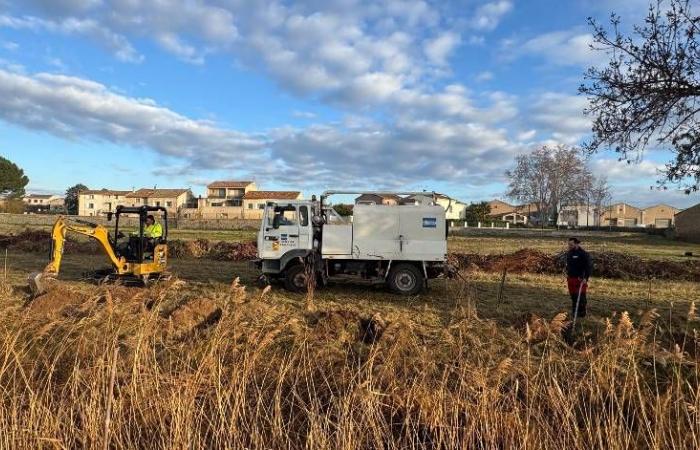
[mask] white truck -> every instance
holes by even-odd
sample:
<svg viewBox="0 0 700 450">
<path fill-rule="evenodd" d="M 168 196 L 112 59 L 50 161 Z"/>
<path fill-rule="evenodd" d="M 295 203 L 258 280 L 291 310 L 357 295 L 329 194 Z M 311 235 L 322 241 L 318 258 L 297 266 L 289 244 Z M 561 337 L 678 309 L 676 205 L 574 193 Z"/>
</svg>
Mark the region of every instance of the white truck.
<svg viewBox="0 0 700 450">
<path fill-rule="evenodd" d="M 427 287 L 428 279 L 436 278 L 446 270 L 447 246 L 447 227 L 444 208 L 436 203 L 436 194 L 432 192 L 370 192 L 326 191 L 317 202 L 315 196 L 310 200 L 283 200 L 267 202 L 258 236 L 258 258 L 255 262 L 262 273 L 263 281 L 282 280 L 289 291 L 304 291 L 309 277 L 313 272 L 316 281 L 323 285 L 330 281 L 360 281 L 373 284 L 386 283 L 394 292 L 405 295 L 415 295 Z M 413 200 L 410 204 L 385 205 L 381 204 L 358 204 L 354 206 L 352 220 L 340 216 L 327 202 L 328 197 L 339 194 L 346 195 L 370 194 L 407 196 Z"/>
</svg>

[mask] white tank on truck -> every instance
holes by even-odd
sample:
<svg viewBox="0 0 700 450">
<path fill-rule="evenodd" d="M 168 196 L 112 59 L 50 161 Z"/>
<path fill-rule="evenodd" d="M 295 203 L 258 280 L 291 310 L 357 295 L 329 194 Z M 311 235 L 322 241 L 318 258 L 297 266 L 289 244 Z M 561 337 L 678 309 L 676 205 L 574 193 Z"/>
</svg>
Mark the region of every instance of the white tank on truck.
<svg viewBox="0 0 700 450">
<path fill-rule="evenodd" d="M 267 202 L 258 237 L 258 258 L 255 262 L 266 281 L 278 280 L 284 282 L 286 288 L 293 291 L 305 291 L 312 275 L 317 283 L 353 281 L 369 284 L 386 284 L 394 292 L 405 295 L 415 295 L 427 287 L 429 279 L 439 277 L 446 269 L 447 247 L 447 227 L 444 208 L 437 204 L 435 192 L 373 192 L 327 191 L 322 194 L 320 200 L 283 200 Z M 331 195 L 359 195 L 363 194 L 405 196 L 400 203 L 394 205 L 376 204 L 355 204 L 352 219 L 340 216 L 327 202 Z"/>
</svg>

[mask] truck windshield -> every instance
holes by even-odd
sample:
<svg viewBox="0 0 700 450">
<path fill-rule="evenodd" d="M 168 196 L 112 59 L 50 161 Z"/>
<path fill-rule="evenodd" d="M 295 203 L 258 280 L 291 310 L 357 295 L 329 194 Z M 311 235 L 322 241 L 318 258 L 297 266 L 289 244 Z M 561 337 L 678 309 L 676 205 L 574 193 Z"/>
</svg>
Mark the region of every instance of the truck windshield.
<svg viewBox="0 0 700 450">
<path fill-rule="evenodd" d="M 290 226 L 297 225 L 298 221 L 296 208 L 292 205 L 278 205 L 272 210 L 273 214 L 268 214 L 268 225 L 273 227 L 276 222 L 280 226 Z"/>
</svg>

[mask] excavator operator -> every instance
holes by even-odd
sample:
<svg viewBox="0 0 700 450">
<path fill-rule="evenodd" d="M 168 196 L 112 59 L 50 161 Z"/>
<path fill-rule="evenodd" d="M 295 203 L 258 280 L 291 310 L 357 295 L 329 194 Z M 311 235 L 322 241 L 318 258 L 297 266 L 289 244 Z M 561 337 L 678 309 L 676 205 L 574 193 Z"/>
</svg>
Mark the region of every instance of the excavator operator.
<svg viewBox="0 0 700 450">
<path fill-rule="evenodd" d="M 163 229 L 161 224 L 156 221 L 154 215 L 148 215 L 145 222 L 146 226 L 144 229 L 144 237 L 151 239 L 160 239 L 163 235 Z"/>
</svg>

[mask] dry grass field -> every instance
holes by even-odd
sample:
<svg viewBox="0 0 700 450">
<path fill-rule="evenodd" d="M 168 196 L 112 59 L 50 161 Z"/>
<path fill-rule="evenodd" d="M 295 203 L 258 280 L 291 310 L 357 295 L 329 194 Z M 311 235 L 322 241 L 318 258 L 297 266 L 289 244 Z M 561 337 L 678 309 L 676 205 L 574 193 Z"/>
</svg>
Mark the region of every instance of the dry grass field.
<svg viewBox="0 0 700 450">
<path fill-rule="evenodd" d="M 44 265 L 45 255 L 10 251 L 0 290 L 0 448 L 307 448 L 311 449 L 390 448 L 492 448 L 575 449 L 700 448 L 700 403 L 696 303 L 700 303 L 698 284 L 687 281 L 594 279 L 591 285 L 589 316 L 579 322 L 572 346 L 561 339 L 569 303 L 561 275 L 509 274 L 499 303 L 500 273 L 463 272 L 464 280 L 435 280 L 426 294 L 409 298 L 397 297 L 378 287 L 335 285 L 306 295 L 253 288 L 255 271 L 245 263 L 186 258 L 171 260 L 176 279 L 147 289 L 93 285 L 81 280 L 81 272 L 104 265 L 102 256 L 67 254 L 64 269 L 48 294 L 31 301 L 23 288 L 26 275 Z M 450 248 L 477 253 L 504 253 L 528 246 L 552 253 L 561 249 L 561 239 L 461 238 L 450 239 Z M 672 241 L 637 241 L 635 235 L 628 240 L 591 242 L 590 246 L 673 259 L 686 247 Z"/>
</svg>

